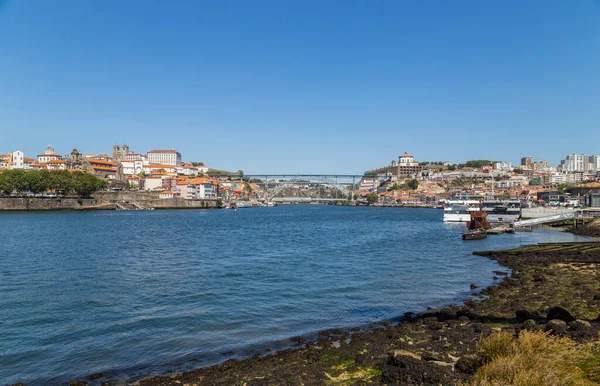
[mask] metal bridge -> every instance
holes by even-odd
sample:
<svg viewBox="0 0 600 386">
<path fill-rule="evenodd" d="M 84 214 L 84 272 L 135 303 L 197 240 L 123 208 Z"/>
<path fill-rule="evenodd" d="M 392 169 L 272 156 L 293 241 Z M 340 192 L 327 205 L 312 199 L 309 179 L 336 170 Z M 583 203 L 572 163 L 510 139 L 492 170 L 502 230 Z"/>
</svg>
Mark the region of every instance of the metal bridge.
<svg viewBox="0 0 600 386">
<path fill-rule="evenodd" d="M 270 197 L 274 197 L 280 194 L 284 189 L 301 185 L 319 185 L 328 186 L 344 193 L 353 193 L 357 184 L 365 174 L 244 174 L 243 176 L 237 175 L 220 175 L 219 178 L 226 178 L 235 181 L 243 181 L 261 185 Z M 330 199 L 330 201 L 342 200 L 344 199 Z M 315 201 L 324 201 L 324 199 L 315 199 Z"/>
</svg>

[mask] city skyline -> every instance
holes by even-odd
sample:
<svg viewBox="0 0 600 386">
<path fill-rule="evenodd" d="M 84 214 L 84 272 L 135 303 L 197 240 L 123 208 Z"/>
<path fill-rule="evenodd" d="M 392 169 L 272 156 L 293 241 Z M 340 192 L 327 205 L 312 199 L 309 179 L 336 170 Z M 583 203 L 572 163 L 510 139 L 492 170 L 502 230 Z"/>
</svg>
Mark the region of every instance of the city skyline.
<svg viewBox="0 0 600 386">
<path fill-rule="evenodd" d="M 0 15 L 0 59 L 4 69 L 0 74 L 0 125 L 3 133 L 0 152 L 21 150 L 27 155 L 38 154 L 50 143 L 62 154 L 75 147 L 87 153 L 109 152 L 114 143 L 127 143 L 136 151 L 176 147 L 188 161 L 201 161 L 212 167 L 258 173 L 299 172 L 356 173 L 386 163 L 408 150 L 418 161 L 449 161 L 455 163 L 484 158 L 517 163 L 526 154 L 556 165 L 568 154 L 598 154 L 600 111 L 594 107 L 600 96 L 599 59 L 596 48 L 600 32 L 600 6 L 592 0 L 579 2 L 554 1 L 450 4 L 378 2 L 275 2 L 204 4 L 145 2 L 9 2 Z"/>
</svg>

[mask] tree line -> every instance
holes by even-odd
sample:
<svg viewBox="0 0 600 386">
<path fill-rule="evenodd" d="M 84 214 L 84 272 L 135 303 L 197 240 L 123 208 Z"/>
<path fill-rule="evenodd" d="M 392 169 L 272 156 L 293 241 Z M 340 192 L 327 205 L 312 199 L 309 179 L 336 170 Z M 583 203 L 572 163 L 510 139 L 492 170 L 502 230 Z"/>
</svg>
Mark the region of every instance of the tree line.
<svg viewBox="0 0 600 386">
<path fill-rule="evenodd" d="M 87 197 L 92 193 L 106 187 L 106 182 L 91 174 L 78 171 L 72 172 L 65 170 L 7 170 L 0 173 L 0 192 L 6 195 L 28 193 L 37 194 L 49 192 L 53 192 L 59 195 L 64 195 L 75 194 L 81 197 Z"/>
</svg>

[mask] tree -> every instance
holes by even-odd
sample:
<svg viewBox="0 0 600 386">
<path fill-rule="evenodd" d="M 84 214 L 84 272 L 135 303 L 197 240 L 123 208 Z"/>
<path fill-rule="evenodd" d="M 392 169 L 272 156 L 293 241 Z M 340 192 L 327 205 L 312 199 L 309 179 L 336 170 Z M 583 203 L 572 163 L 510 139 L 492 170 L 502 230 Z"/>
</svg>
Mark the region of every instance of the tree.
<svg viewBox="0 0 600 386">
<path fill-rule="evenodd" d="M 375 203 L 378 199 L 378 197 L 376 193 L 374 192 L 370 192 L 372 193 L 368 193 L 366 197 L 368 203 L 370 204 Z"/>
<path fill-rule="evenodd" d="M 6 170 L 1 175 L 2 177 L 0 181 L 0 189 L 3 193 L 7 194 L 11 194 L 16 192 L 17 194 L 22 193 L 28 190 L 28 183 L 27 179 L 23 170 Z"/>
<path fill-rule="evenodd" d="M 190 163 L 194 166 L 204 166 L 206 165 L 202 162 L 192 162 Z"/>
<path fill-rule="evenodd" d="M 78 171 L 72 173 L 71 186 L 71 190 L 81 197 L 88 197 L 92 193 L 98 190 L 99 186 L 99 179 L 96 177 L 88 173 L 83 173 Z"/>
<path fill-rule="evenodd" d="M 46 173 L 42 173 L 42 171 L 32 170 L 26 173 L 25 177 L 28 183 L 28 190 L 34 194 L 38 194 L 44 192 L 47 188 L 47 183 L 48 181 Z"/>
<path fill-rule="evenodd" d="M 561 193 L 565 190 L 572 187 L 574 186 L 571 184 L 566 183 L 562 183 L 557 186 L 557 189 L 560 194 Z"/>
<path fill-rule="evenodd" d="M 415 179 L 411 179 L 407 184 L 412 190 L 416 190 L 418 188 L 419 184 L 419 182 Z"/>
<path fill-rule="evenodd" d="M 452 171 L 456 170 L 456 165 L 448 165 L 447 170 Z"/>
<path fill-rule="evenodd" d="M 242 177 L 244 176 L 244 174 L 243 170 L 238 170 L 236 173 Z"/>
<path fill-rule="evenodd" d="M 60 194 L 64 195 L 69 193 L 71 190 L 71 181 L 72 177 L 70 172 L 67 170 L 51 170 L 50 173 L 50 177 L 51 189 L 54 189 L 56 191 L 57 195 Z"/>
<path fill-rule="evenodd" d="M 513 171 L 513 173 L 518 174 L 522 174 L 523 172 L 523 170 L 519 168 L 514 168 Z"/>
<path fill-rule="evenodd" d="M 468 167 L 475 168 L 481 168 L 485 166 L 489 165 L 494 161 L 486 160 L 471 160 L 466 162 L 466 166 Z"/>
</svg>

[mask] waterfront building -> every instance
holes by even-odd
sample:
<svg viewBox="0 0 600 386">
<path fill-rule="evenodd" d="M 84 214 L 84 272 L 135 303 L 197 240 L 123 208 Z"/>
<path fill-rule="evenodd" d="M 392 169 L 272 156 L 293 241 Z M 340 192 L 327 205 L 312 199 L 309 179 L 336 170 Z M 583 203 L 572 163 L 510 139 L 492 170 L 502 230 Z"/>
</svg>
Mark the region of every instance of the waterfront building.
<svg viewBox="0 0 600 386">
<path fill-rule="evenodd" d="M 174 196 L 173 192 L 167 190 L 163 190 L 165 191 L 160 192 L 159 197 L 159 199 L 166 199 L 173 198 Z"/>
<path fill-rule="evenodd" d="M 18 150 L 17 151 L 11 152 L 8 156 L 7 165 L 7 169 L 24 169 L 24 153 Z"/>
<path fill-rule="evenodd" d="M 194 178 L 189 181 L 187 189 L 187 199 L 212 199 L 217 198 L 216 190 L 214 183 L 210 179 L 206 178 Z"/>
<path fill-rule="evenodd" d="M 133 189 L 143 189 L 143 179 L 137 175 L 133 174 L 134 175 L 128 175 L 126 178 L 126 184 L 128 188 Z"/>
<path fill-rule="evenodd" d="M 48 145 L 48 146 L 43 154 L 39 154 L 37 158 L 39 163 L 46 163 L 52 160 L 58 160 L 63 158 L 59 155 L 55 153 L 54 148 L 50 145 Z"/>
<path fill-rule="evenodd" d="M 153 164 L 162 164 L 174 166 L 177 166 L 181 164 L 181 154 L 174 149 L 169 150 L 152 150 L 147 153 L 147 157 L 148 163 Z"/>
<path fill-rule="evenodd" d="M 162 180 L 163 176 L 161 175 L 152 175 L 147 177 L 146 177 L 144 181 L 144 190 L 150 191 L 154 191 L 158 190 L 162 191 Z"/>
</svg>

